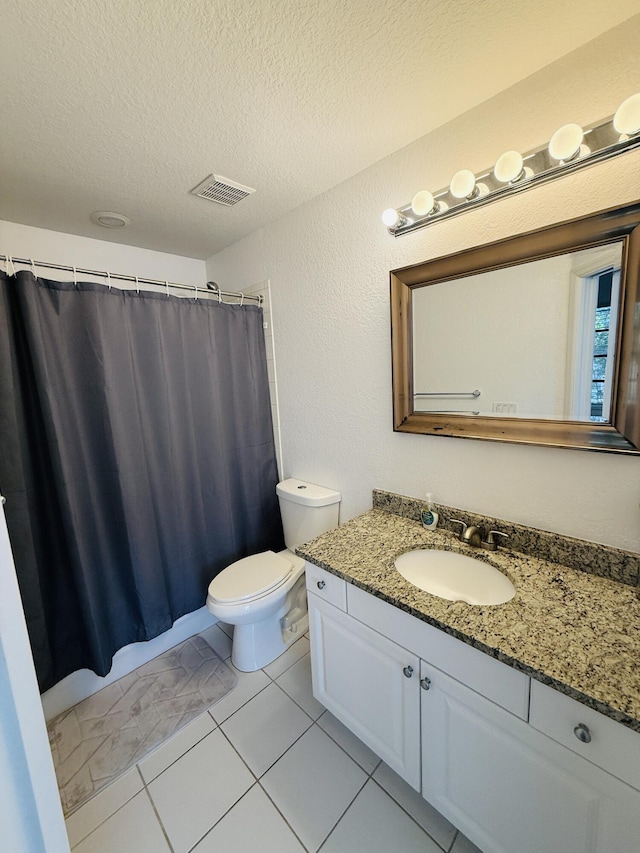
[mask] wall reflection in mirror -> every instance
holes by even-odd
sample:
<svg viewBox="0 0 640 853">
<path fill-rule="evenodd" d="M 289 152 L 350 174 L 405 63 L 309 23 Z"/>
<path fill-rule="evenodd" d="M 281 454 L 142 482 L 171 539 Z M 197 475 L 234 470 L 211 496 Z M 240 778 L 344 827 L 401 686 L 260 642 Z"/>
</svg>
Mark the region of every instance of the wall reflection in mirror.
<svg viewBox="0 0 640 853">
<path fill-rule="evenodd" d="M 620 276 L 623 242 L 618 242 L 567 253 L 413 289 L 413 365 L 414 411 L 520 418 L 549 419 L 608 423 L 610 419 L 620 297 Z"/>
</svg>

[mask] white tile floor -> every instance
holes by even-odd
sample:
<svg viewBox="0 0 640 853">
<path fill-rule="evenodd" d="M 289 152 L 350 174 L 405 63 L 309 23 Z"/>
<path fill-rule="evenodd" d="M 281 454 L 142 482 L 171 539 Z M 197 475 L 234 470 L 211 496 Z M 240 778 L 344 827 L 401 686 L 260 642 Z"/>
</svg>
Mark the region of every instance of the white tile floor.
<svg viewBox="0 0 640 853">
<path fill-rule="evenodd" d="M 390 853 L 479 853 L 478 849 L 386 766 L 312 697 L 308 639 L 304 636 L 273 664 L 255 673 L 238 673 L 239 682 L 235 690 L 70 816 L 66 823 L 73 853 L 255 853 Z M 209 630 L 217 652 L 225 659 L 230 656 L 230 639 L 218 625 Z"/>
</svg>

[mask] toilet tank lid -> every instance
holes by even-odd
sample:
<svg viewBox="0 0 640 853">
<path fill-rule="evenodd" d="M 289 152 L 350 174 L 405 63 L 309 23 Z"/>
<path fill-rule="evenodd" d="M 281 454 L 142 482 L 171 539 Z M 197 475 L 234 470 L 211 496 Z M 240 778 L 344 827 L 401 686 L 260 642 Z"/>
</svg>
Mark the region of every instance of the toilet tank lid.
<svg viewBox="0 0 640 853">
<path fill-rule="evenodd" d="M 335 504 L 341 502 L 341 494 L 337 491 L 313 484 L 309 483 L 293 478 L 289 478 L 277 484 L 276 489 L 277 495 L 281 498 L 296 503 L 317 507 Z"/>
</svg>

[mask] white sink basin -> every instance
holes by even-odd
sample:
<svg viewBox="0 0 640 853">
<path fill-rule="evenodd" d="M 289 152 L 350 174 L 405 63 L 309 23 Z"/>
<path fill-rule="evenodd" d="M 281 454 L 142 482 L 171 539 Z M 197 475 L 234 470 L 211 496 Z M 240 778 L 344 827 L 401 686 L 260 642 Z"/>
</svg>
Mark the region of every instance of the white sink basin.
<svg viewBox="0 0 640 853">
<path fill-rule="evenodd" d="M 482 561 L 457 552 L 432 549 L 420 549 L 401 554 L 395 561 L 396 568 L 405 579 L 420 589 L 442 598 L 453 601 L 462 601 L 472 605 L 494 605 L 506 603 L 515 595 L 515 589 L 511 581 L 495 567 Z"/>
</svg>

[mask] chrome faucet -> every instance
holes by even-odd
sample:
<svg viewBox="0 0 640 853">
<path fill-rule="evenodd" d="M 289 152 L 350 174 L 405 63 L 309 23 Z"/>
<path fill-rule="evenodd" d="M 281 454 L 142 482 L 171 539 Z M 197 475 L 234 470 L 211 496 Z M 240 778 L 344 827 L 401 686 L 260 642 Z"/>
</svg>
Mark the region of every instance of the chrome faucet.
<svg viewBox="0 0 640 853">
<path fill-rule="evenodd" d="M 491 551 L 496 551 L 498 546 L 493 536 L 501 536 L 508 540 L 509 535 L 496 530 L 490 530 L 485 541 L 481 529 L 474 525 L 467 525 L 467 523 L 456 519 L 449 519 L 453 523 L 462 525 L 459 539 L 472 547 L 479 547 Z"/>
</svg>

